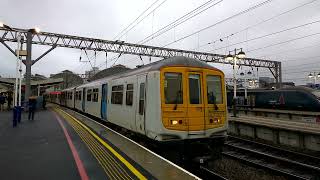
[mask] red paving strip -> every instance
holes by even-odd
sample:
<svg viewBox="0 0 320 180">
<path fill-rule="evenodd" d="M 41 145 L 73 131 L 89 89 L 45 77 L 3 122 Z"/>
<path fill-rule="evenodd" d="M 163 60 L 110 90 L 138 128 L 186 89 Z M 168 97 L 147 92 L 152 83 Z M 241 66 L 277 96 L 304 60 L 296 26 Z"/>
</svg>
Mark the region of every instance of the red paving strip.
<svg viewBox="0 0 320 180">
<path fill-rule="evenodd" d="M 63 131 L 68 143 L 73 155 L 73 157 L 76 163 L 79 174 L 80 174 L 81 180 L 89 180 L 89 178 L 83 164 L 75 147 L 73 143 L 71 138 L 70 137 L 68 132 L 62 122 L 59 116 L 54 112 L 52 113 L 55 115 L 56 119 L 59 123 Z"/>
</svg>

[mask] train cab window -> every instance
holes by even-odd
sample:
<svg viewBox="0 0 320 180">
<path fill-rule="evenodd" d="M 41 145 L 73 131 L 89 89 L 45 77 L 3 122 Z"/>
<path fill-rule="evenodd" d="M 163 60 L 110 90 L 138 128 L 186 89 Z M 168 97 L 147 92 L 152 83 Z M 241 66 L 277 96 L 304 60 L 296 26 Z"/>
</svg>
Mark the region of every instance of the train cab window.
<svg viewBox="0 0 320 180">
<path fill-rule="evenodd" d="M 208 104 L 222 104 L 222 91 L 221 82 L 221 78 L 220 76 L 212 75 L 208 75 L 206 79 L 207 83 L 207 88 Z"/>
<path fill-rule="evenodd" d="M 95 89 L 93 89 L 93 102 L 98 102 L 98 97 L 99 89 L 97 88 Z"/>
<path fill-rule="evenodd" d="M 126 105 L 132 106 L 133 102 L 133 84 L 127 84 L 126 95 Z"/>
<path fill-rule="evenodd" d="M 144 114 L 144 109 L 145 93 L 145 84 L 143 83 L 141 83 L 140 86 L 139 102 L 139 114 L 142 115 Z"/>
<path fill-rule="evenodd" d="M 189 96 L 190 104 L 201 104 L 201 85 L 200 75 L 198 74 L 190 74 L 189 77 Z"/>
<path fill-rule="evenodd" d="M 164 87 L 165 103 L 168 104 L 183 104 L 183 91 L 182 78 L 182 74 L 180 73 L 165 73 Z"/>
<path fill-rule="evenodd" d="M 118 85 L 116 86 L 112 86 L 112 90 L 111 101 L 112 104 L 118 104 L 122 105 L 123 101 L 123 85 Z"/>
<path fill-rule="evenodd" d="M 88 89 L 90 90 L 87 90 L 87 101 L 91 101 L 91 99 L 92 89 Z"/>
</svg>

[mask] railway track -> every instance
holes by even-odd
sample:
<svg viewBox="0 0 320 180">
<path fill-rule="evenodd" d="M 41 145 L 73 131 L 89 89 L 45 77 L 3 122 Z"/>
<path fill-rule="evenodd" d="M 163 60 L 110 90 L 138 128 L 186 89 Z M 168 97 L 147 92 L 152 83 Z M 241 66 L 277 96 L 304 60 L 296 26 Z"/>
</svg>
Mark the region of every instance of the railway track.
<svg viewBox="0 0 320 180">
<path fill-rule="evenodd" d="M 273 172 L 289 178 L 300 179 L 307 179 L 305 180 L 314 179 L 320 179 L 320 158 L 318 157 L 300 153 L 275 147 L 268 145 L 244 139 L 236 137 L 230 136 L 228 140 L 225 144 L 225 149 L 222 154 L 224 156 L 239 160 L 264 169 L 267 169 Z"/>
<path fill-rule="evenodd" d="M 228 179 L 223 176 L 211 170 L 206 167 L 202 166 L 200 166 L 198 171 L 199 171 L 200 174 L 201 172 L 201 176 L 199 176 L 203 178 L 201 179 L 207 179 L 222 180 L 226 180 Z"/>
</svg>

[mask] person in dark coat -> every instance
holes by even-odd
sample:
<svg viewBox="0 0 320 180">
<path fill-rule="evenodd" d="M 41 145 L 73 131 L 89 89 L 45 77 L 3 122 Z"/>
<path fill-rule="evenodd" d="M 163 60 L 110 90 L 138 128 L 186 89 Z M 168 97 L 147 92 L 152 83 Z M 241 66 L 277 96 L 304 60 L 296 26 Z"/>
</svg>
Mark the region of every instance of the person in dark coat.
<svg viewBox="0 0 320 180">
<path fill-rule="evenodd" d="M 46 109 L 46 98 L 47 97 L 43 96 L 43 104 L 42 102 L 43 109 Z"/>
<path fill-rule="evenodd" d="M 3 93 L 0 93 L 0 111 L 3 111 L 4 109 L 5 97 Z"/>
<path fill-rule="evenodd" d="M 28 107 L 29 107 L 29 111 L 28 120 L 32 120 L 30 119 L 34 120 L 34 116 L 36 108 L 37 100 L 36 102 L 36 97 L 33 96 L 29 98 Z"/>
</svg>

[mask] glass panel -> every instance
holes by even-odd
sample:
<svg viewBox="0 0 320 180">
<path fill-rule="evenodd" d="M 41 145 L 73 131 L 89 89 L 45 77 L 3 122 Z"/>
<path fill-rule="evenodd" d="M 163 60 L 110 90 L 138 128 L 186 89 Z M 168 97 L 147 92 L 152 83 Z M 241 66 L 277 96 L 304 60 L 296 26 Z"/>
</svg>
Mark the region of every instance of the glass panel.
<svg viewBox="0 0 320 180">
<path fill-rule="evenodd" d="M 112 88 L 111 103 L 114 104 L 122 104 L 123 102 L 123 85 L 119 85 L 117 86 L 113 86 Z"/>
<path fill-rule="evenodd" d="M 140 84 L 140 88 L 139 103 L 139 114 L 142 115 L 144 114 L 144 100 L 145 88 L 145 84 L 143 83 Z"/>
<path fill-rule="evenodd" d="M 220 76 L 208 75 L 207 78 L 207 88 L 208 104 L 222 104 L 222 91 L 221 82 L 221 78 Z"/>
<path fill-rule="evenodd" d="M 165 99 L 165 103 L 168 104 L 183 104 L 183 93 L 182 78 L 182 74 L 180 73 L 165 73 L 164 89 Z"/>
<path fill-rule="evenodd" d="M 126 105 L 132 106 L 133 102 L 133 84 L 127 84 L 126 99 Z"/>
<path fill-rule="evenodd" d="M 133 84 L 127 84 L 127 90 L 133 90 Z"/>
<path fill-rule="evenodd" d="M 190 74 L 189 77 L 189 96 L 190 104 L 201 104 L 201 94 L 200 79 L 200 75 L 198 74 Z"/>
<path fill-rule="evenodd" d="M 90 89 L 88 90 L 87 91 L 87 101 L 91 101 L 91 96 L 92 90 Z"/>
</svg>

